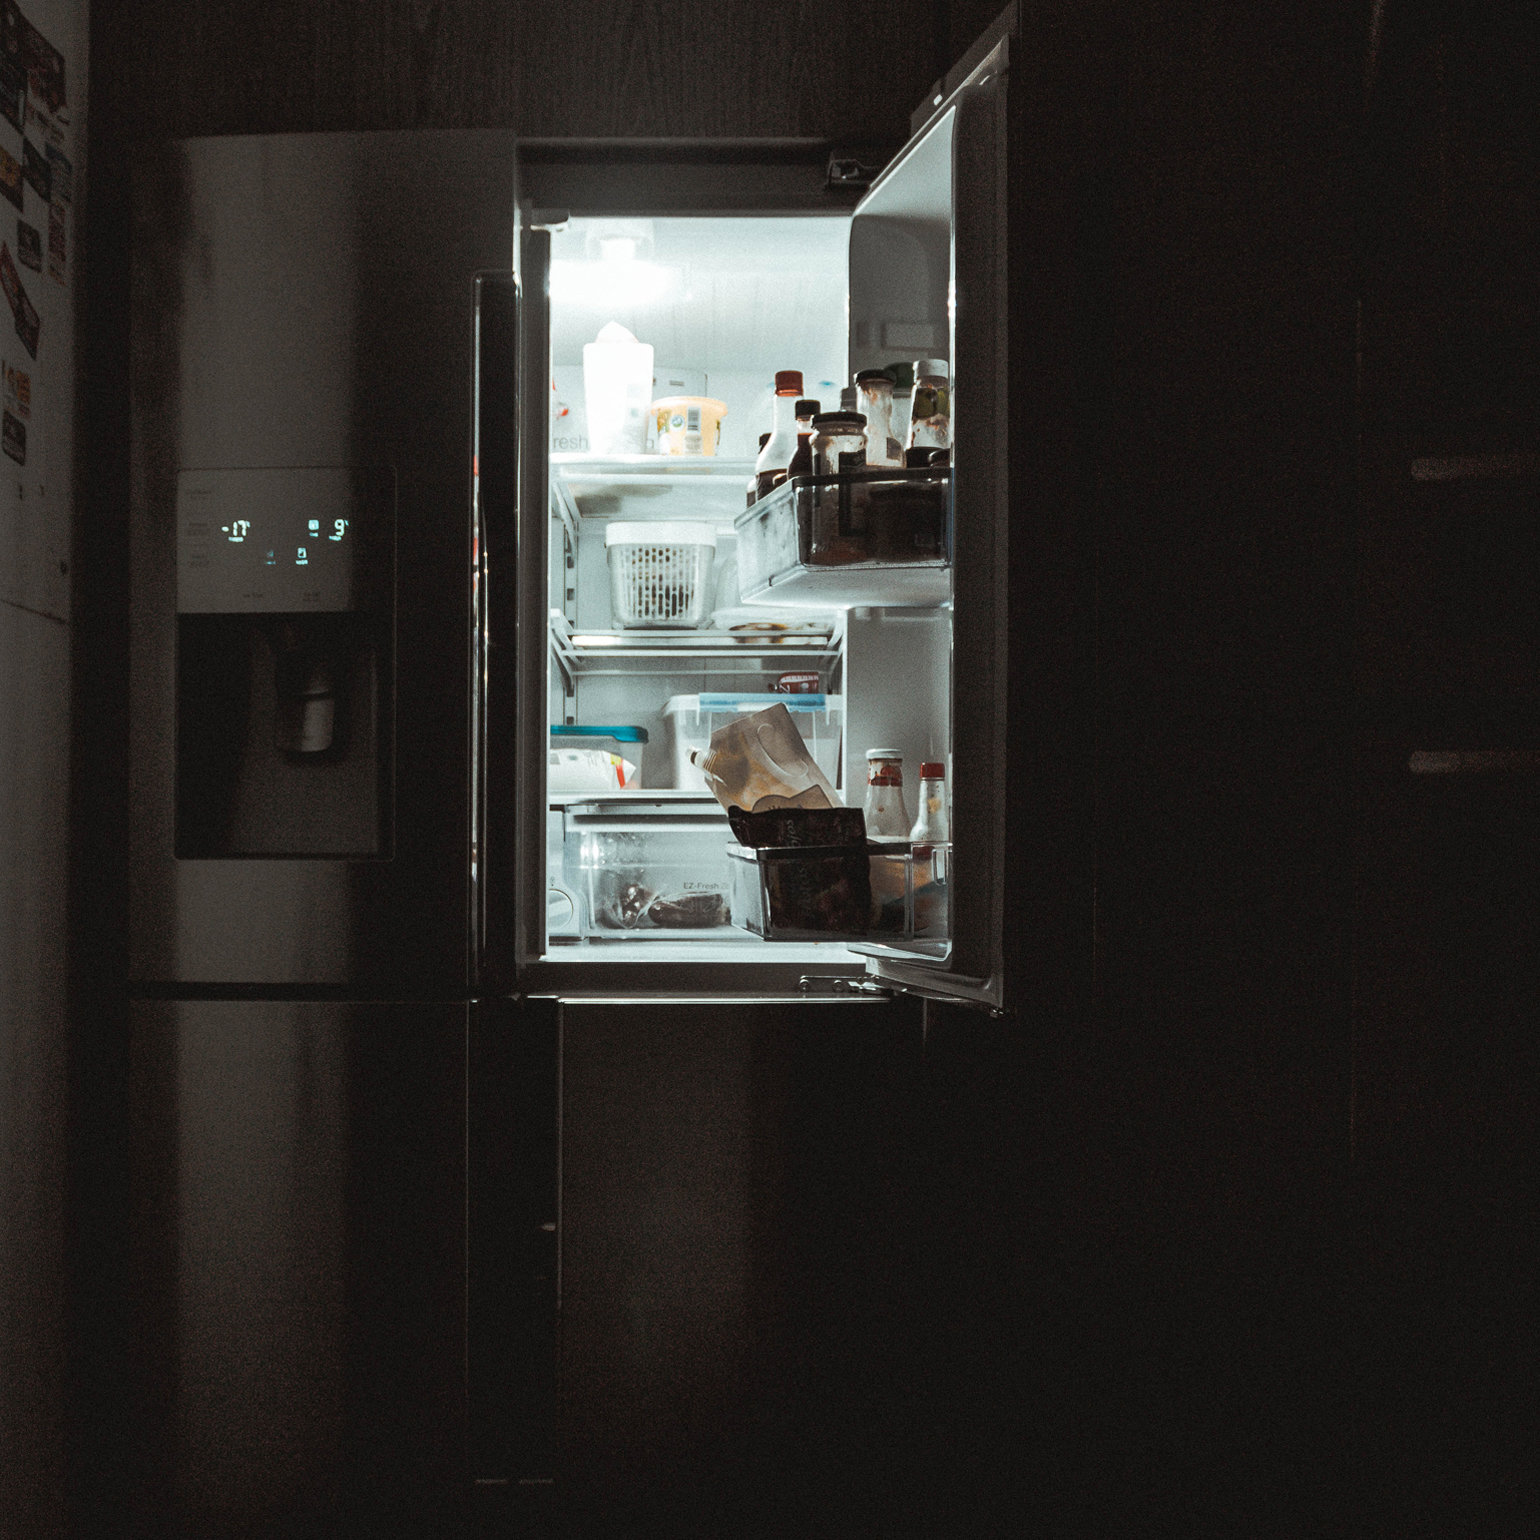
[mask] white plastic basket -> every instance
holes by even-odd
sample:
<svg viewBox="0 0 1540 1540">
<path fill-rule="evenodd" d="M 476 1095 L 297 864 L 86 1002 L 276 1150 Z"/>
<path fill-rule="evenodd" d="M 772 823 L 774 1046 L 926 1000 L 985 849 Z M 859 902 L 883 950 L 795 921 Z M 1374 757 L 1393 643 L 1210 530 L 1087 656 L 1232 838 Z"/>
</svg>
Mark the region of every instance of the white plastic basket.
<svg viewBox="0 0 1540 1540">
<path fill-rule="evenodd" d="M 617 627 L 698 628 L 709 614 L 716 533 L 708 523 L 682 522 L 615 522 L 606 527 L 605 542 L 610 584 L 613 621 Z"/>
</svg>

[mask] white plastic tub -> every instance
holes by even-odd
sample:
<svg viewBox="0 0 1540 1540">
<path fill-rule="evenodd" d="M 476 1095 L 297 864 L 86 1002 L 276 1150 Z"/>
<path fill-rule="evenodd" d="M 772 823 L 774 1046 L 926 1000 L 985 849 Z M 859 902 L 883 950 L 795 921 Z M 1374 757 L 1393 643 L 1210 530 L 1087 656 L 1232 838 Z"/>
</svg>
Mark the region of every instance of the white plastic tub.
<svg viewBox="0 0 1540 1540">
<path fill-rule="evenodd" d="M 553 792 L 594 792 L 614 789 L 616 783 L 594 781 L 585 762 L 592 751 L 619 758 L 635 767 L 626 785 L 642 785 L 645 751 L 649 735 L 645 728 L 632 725 L 583 726 L 567 724 L 552 724 L 550 728 L 549 790 Z"/>
<path fill-rule="evenodd" d="M 694 629 L 701 626 L 711 609 L 716 532 L 708 523 L 686 521 L 616 522 L 606 527 L 605 538 L 613 619 L 616 627 Z"/>
<path fill-rule="evenodd" d="M 706 791 L 705 779 L 690 758 L 691 750 L 704 751 L 714 731 L 736 718 L 751 715 L 778 704 L 788 707 L 810 754 L 831 785 L 838 786 L 845 715 L 844 697 L 810 693 L 798 695 L 770 692 L 746 694 L 708 693 L 672 697 L 664 708 L 665 732 L 670 745 L 674 787 L 697 791 Z"/>
</svg>

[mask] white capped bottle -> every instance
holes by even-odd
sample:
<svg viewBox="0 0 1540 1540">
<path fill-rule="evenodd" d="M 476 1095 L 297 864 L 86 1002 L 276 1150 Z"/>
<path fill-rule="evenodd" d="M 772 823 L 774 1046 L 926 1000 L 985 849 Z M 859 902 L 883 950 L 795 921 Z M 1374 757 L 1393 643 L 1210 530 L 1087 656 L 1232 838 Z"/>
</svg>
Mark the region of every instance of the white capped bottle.
<svg viewBox="0 0 1540 1540">
<path fill-rule="evenodd" d="M 899 750 L 888 748 L 867 750 L 867 783 L 863 810 L 867 839 L 882 841 L 903 841 L 908 839 L 911 823 L 904 800 L 902 773 L 902 756 Z"/>
</svg>

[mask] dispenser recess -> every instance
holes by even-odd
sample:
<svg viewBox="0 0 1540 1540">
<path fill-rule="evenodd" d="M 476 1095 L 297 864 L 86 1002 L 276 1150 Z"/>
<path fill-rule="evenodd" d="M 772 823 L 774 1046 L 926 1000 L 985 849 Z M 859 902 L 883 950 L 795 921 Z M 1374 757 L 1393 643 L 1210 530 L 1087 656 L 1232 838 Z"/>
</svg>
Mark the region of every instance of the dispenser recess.
<svg viewBox="0 0 1540 1540">
<path fill-rule="evenodd" d="M 388 466 L 181 470 L 177 481 L 176 856 L 180 859 L 247 857 L 389 857 L 392 837 L 395 474 Z"/>
</svg>

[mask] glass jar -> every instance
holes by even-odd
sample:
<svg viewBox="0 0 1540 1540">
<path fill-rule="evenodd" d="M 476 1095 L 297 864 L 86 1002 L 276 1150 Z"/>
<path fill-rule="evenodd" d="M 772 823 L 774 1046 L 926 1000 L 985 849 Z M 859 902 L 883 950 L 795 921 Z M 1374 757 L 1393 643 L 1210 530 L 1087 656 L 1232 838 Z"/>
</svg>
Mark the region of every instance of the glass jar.
<svg viewBox="0 0 1540 1540">
<path fill-rule="evenodd" d="M 858 480 L 843 480 L 809 488 L 812 504 L 809 522 L 809 561 L 818 565 L 841 565 L 868 560 L 866 485 Z M 848 476 L 865 468 L 865 418 L 861 413 L 823 413 L 813 417 L 812 459 L 814 477 Z"/>
<path fill-rule="evenodd" d="M 860 412 L 816 413 L 812 418 L 813 436 L 812 440 L 813 474 L 818 475 L 833 475 L 864 469 L 866 464 L 866 417 Z"/>
<path fill-rule="evenodd" d="M 867 783 L 863 809 L 868 839 L 906 841 L 909 836 L 911 823 L 904 800 L 902 770 L 902 754 L 897 749 L 879 748 L 867 750 Z"/>
<path fill-rule="evenodd" d="M 951 409 L 948 366 L 943 360 L 918 360 L 915 365 L 915 381 L 907 443 L 908 448 L 951 449 Z"/>
<path fill-rule="evenodd" d="M 866 417 L 866 464 L 873 467 L 898 467 L 904 464 L 904 448 L 893 435 L 891 427 L 894 387 L 893 377 L 886 370 L 862 370 L 855 378 L 859 410 Z"/>
</svg>

